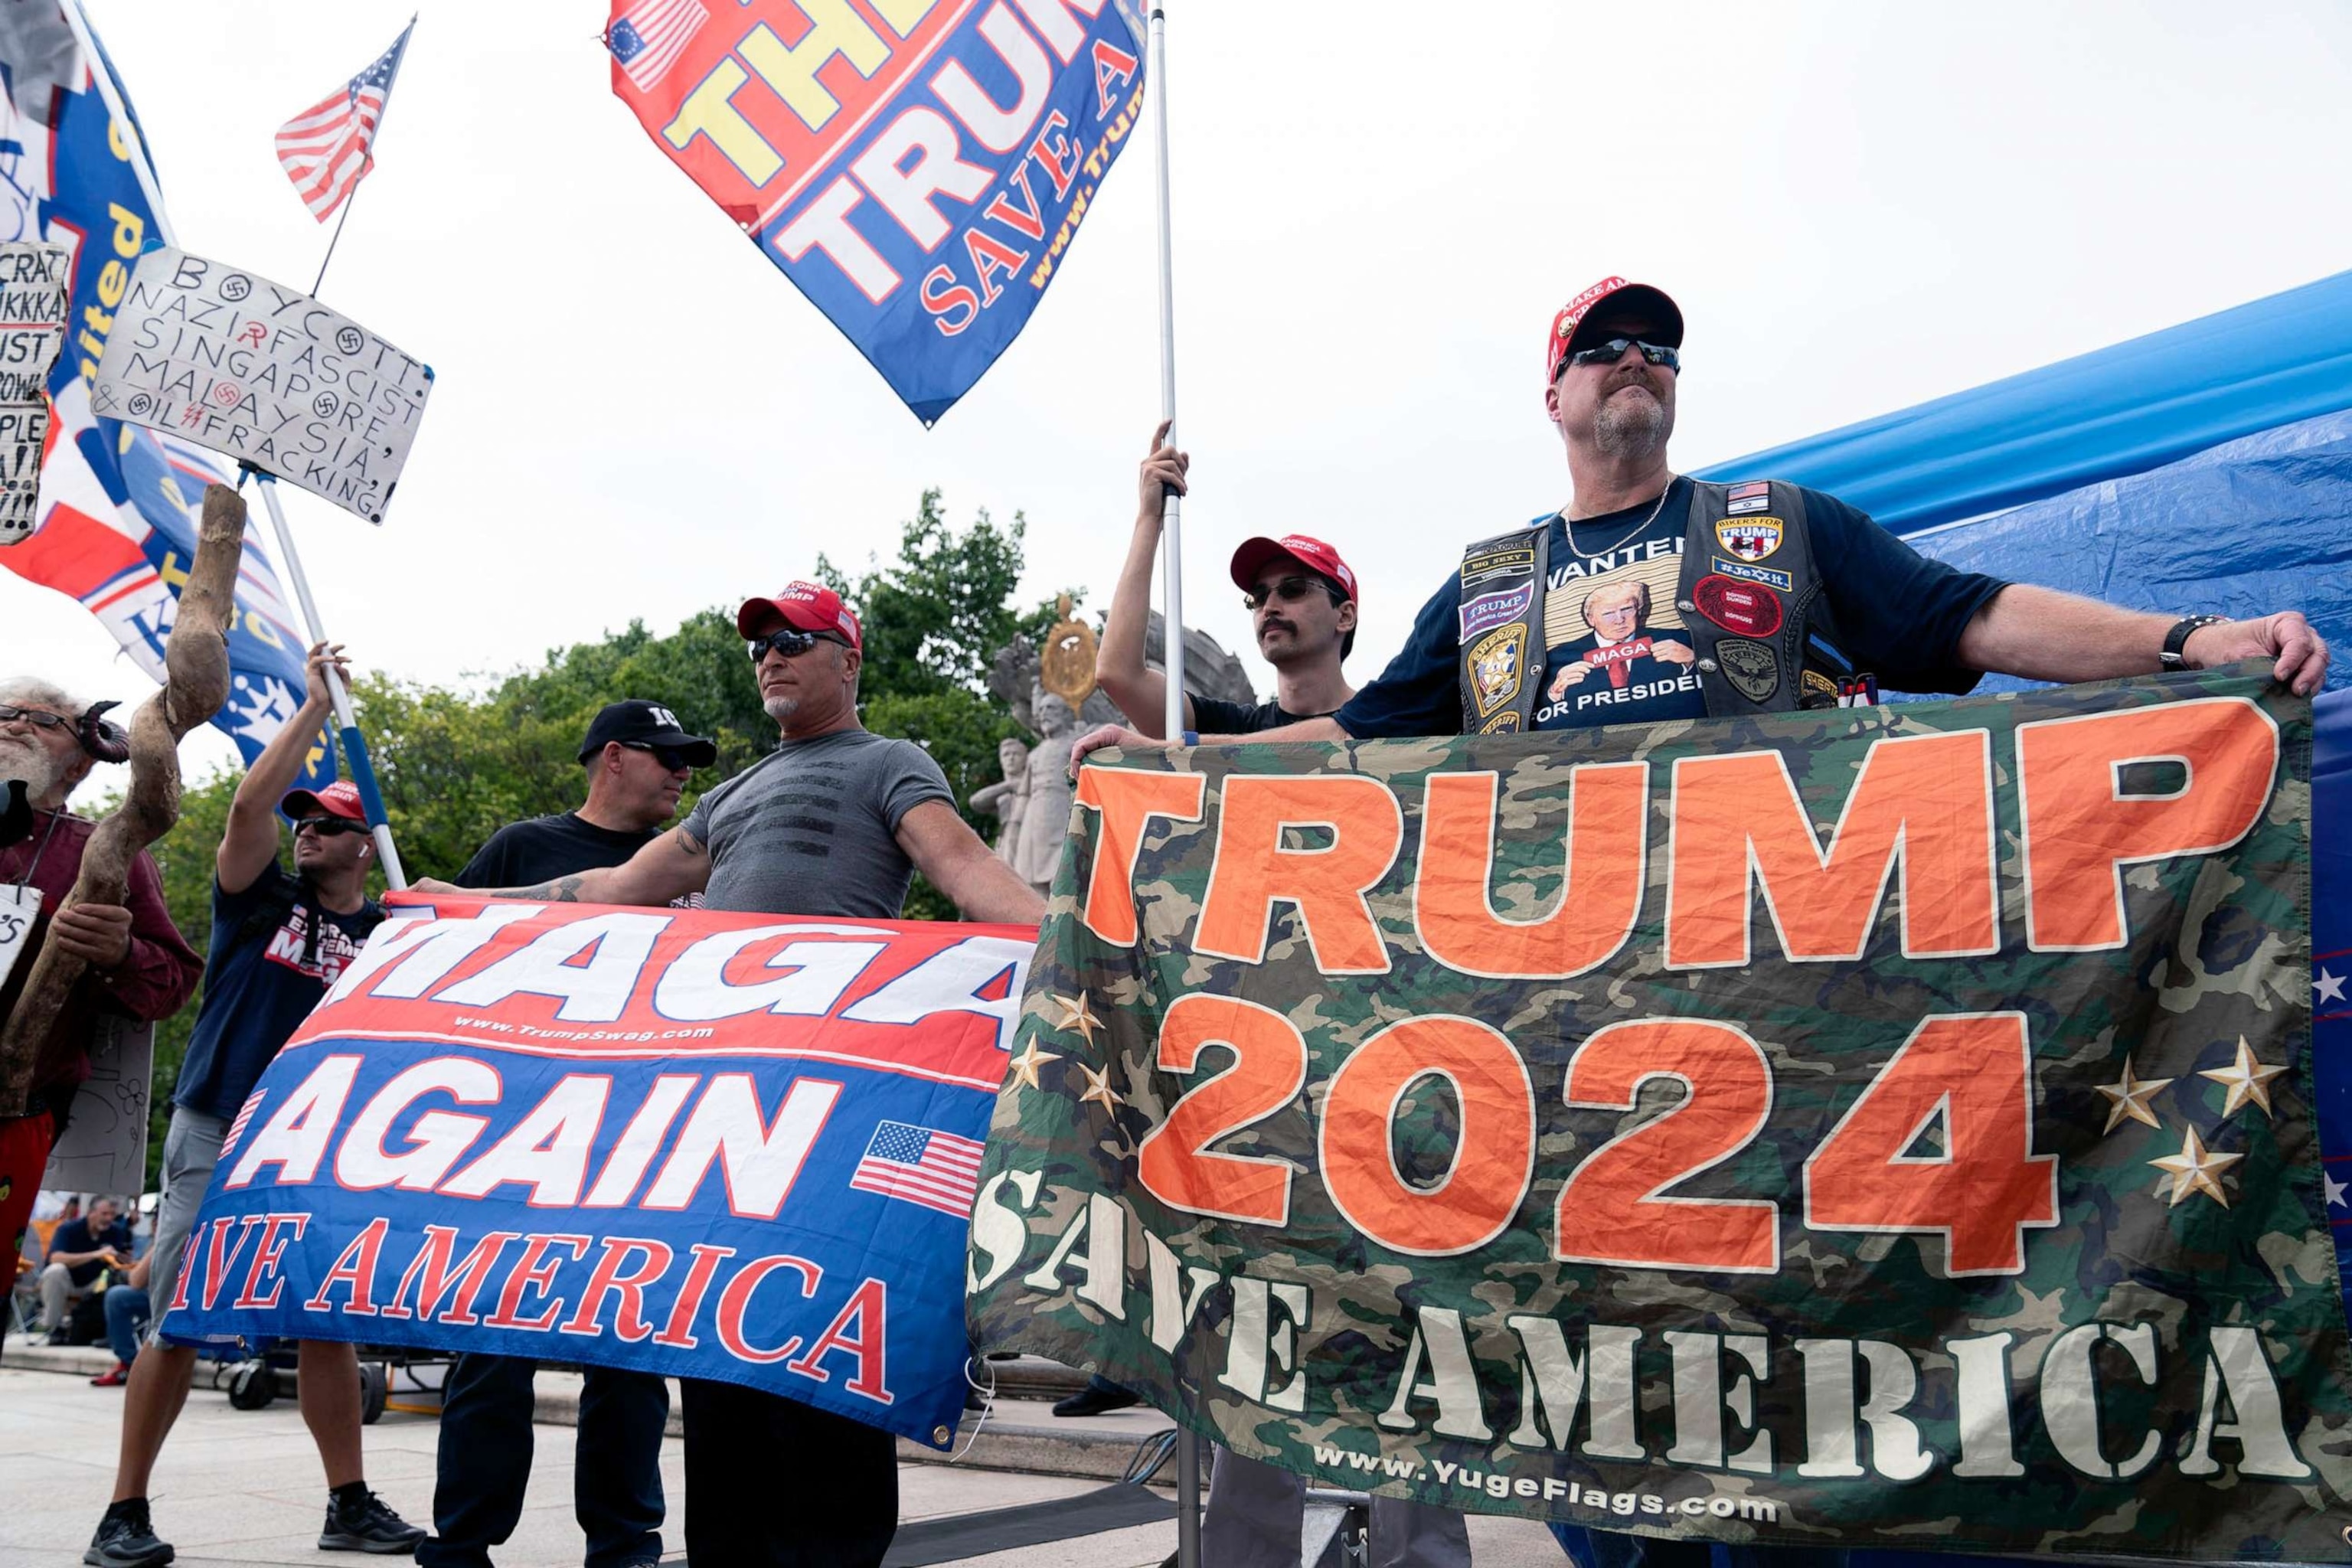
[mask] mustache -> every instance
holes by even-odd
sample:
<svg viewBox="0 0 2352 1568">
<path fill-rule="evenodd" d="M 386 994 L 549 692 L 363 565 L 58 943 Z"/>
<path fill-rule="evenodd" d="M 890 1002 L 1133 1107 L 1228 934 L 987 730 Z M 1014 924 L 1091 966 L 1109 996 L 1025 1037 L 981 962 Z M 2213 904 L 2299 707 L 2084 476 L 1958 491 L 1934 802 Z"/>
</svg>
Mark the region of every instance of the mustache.
<svg viewBox="0 0 2352 1568">
<path fill-rule="evenodd" d="M 1269 630 L 1278 628 L 1287 631 L 1296 637 L 1297 628 L 1294 623 L 1278 615 L 1268 615 L 1259 626 L 1259 635 L 1261 638 Z"/>
</svg>

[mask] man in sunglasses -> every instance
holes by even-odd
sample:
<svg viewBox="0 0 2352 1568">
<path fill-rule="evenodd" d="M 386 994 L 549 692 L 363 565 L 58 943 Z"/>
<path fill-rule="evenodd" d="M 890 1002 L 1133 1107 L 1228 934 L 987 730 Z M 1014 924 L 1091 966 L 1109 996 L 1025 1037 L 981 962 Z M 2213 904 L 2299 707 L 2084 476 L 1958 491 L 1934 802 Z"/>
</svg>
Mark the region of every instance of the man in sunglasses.
<svg viewBox="0 0 2352 1568">
<path fill-rule="evenodd" d="M 320 1001 L 383 916 L 365 891 L 374 853 L 358 790 L 343 780 L 315 790 L 292 787 L 331 713 L 325 669 L 346 670 L 341 646 L 320 643 L 308 652 L 305 703 L 268 742 L 237 787 L 218 850 L 203 996 L 178 1080 L 162 1159 L 163 1194 L 151 1255 L 149 1290 L 157 1315 L 150 1335 L 170 1329 L 169 1308 L 194 1220 L 231 1123 L 287 1039 Z M 298 1345 L 299 1405 L 330 1486 L 320 1549 L 405 1553 L 424 1536 L 375 1497 L 363 1481 L 360 1385 L 356 1349 L 349 1343 L 302 1342 Z M 196 1349 L 157 1340 L 134 1359 L 128 1382 L 114 1493 L 84 1560 L 105 1568 L 147 1568 L 171 1561 L 173 1549 L 153 1531 L 147 1495 L 156 1460 L 190 1389 Z M 280 862 L 280 812 L 294 823 L 291 873 Z"/>
<path fill-rule="evenodd" d="M 16 1253 L 55 1139 L 62 1133 L 76 1091 L 90 1072 L 87 1054 L 107 1014 L 152 1023 L 176 1013 L 194 989 L 203 962 L 170 920 L 154 860 L 143 851 L 132 862 L 122 903 L 62 907 L 79 876 L 84 847 L 98 825 L 67 811 L 67 799 L 111 748 L 98 725 L 97 711 L 47 681 L 22 677 L 0 681 L 0 809 L 14 824 L 0 840 L 0 1021 L 13 1014 L 41 947 L 49 940 L 89 965 L 47 1029 L 37 1052 L 27 1115 L 0 1121 L 0 1248 L 13 1281 Z"/>
<path fill-rule="evenodd" d="M 775 751 L 702 795 L 687 821 L 648 844 L 624 864 L 493 891 L 505 897 L 656 907 L 700 890 L 710 909 L 827 919 L 897 919 L 918 869 L 970 920 L 1036 924 L 1045 905 L 961 819 L 941 769 L 919 745 L 865 731 L 856 710 L 863 626 L 830 587 L 797 580 L 773 596 L 748 599 L 738 612 L 767 711 L 781 731 Z M 720 1382 L 683 1382 L 688 1557 L 758 1568 L 790 1563 L 878 1566 L 896 1531 L 897 1479 L 894 1439 L 885 1431 L 771 1394 Z"/>
<path fill-rule="evenodd" d="M 661 834 L 694 770 L 715 764 L 718 748 L 710 739 L 688 732 L 669 708 L 634 698 L 605 705 L 589 724 L 577 755 L 586 775 L 586 800 L 578 810 L 510 824 L 495 832 L 457 877 L 468 888 L 526 884 L 625 862 Z M 437 1446 L 434 1535 L 416 1548 L 420 1568 L 490 1568 L 492 1549 L 504 1544 L 520 1523 L 532 1463 L 535 1363 L 528 1357 L 460 1353 L 445 1383 Z M 666 1507 L 658 1461 L 669 1408 L 667 1383 L 656 1374 L 591 1364 L 584 1369 L 574 1441 L 574 1510 L 586 1542 L 585 1568 L 636 1568 L 659 1562 Z"/>
<path fill-rule="evenodd" d="M 1675 418 L 1685 321 L 1676 304 L 1660 289 L 1613 277 L 1583 290 L 1557 314 L 1547 335 L 1545 406 L 1561 441 L 1572 489 L 1568 504 L 1528 527 L 1470 545 L 1456 574 L 1423 606 L 1404 650 L 1333 716 L 1284 728 L 1258 738 L 1336 740 L 1548 730 L 1830 706 L 1857 683 L 1922 692 L 1965 693 L 1984 671 L 2071 682 L 2263 658 L 2302 695 L 2321 689 L 2329 651 L 2299 612 L 2242 620 L 2141 614 L 2030 584 L 2013 584 L 1933 562 L 1831 495 L 1775 480 L 1710 485 L 1674 474 L 1666 452 Z M 1143 740 L 1106 727 L 1074 745 L 1074 763 L 1097 746 Z M 1630 625 L 1601 631 L 1602 611 Z"/>
<path fill-rule="evenodd" d="M 1247 734 L 1334 712 L 1354 694 L 1341 668 L 1353 645 L 1358 615 L 1356 575 L 1331 546 L 1307 535 L 1245 540 L 1231 560 L 1231 578 L 1243 592 L 1261 655 L 1276 671 L 1275 700 L 1252 706 L 1186 695 L 1184 729 L 1196 733 Z M 1190 457 L 1167 443 L 1169 424 L 1162 421 L 1139 472 L 1139 510 L 1129 548 L 1107 617 L 1097 658 L 1097 681 L 1139 732 L 1157 739 L 1163 734 L 1166 679 L 1144 662 L 1150 593 L 1166 492 L 1184 495 Z"/>
</svg>

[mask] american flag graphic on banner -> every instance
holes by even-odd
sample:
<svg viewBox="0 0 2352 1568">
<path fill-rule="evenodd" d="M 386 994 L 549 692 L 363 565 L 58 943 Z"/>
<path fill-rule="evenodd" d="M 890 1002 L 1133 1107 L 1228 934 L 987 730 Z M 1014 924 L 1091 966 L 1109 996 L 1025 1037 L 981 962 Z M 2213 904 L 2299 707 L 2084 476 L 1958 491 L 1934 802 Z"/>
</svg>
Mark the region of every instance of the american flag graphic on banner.
<svg viewBox="0 0 2352 1568">
<path fill-rule="evenodd" d="M 605 38 L 609 49 L 633 84 L 640 90 L 649 89 L 665 75 L 709 17 L 701 0 L 646 0 L 612 23 Z"/>
<path fill-rule="evenodd" d="M 317 221 L 325 222 L 373 167 L 371 148 L 415 23 L 414 18 L 393 45 L 358 75 L 281 127 L 275 137 L 278 160 Z"/>
<path fill-rule="evenodd" d="M 974 1205 L 983 1144 L 979 1141 L 925 1127 L 888 1121 L 880 1122 L 848 1185 L 854 1188 L 919 1204 L 958 1217 L 969 1216 Z"/>
</svg>

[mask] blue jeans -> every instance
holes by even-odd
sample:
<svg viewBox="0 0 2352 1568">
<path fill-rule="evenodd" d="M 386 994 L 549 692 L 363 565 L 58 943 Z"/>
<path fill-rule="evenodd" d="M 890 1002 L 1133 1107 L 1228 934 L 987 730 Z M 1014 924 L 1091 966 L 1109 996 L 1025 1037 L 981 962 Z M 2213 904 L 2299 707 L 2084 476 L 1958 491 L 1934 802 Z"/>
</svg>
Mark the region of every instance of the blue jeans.
<svg viewBox="0 0 2352 1568">
<path fill-rule="evenodd" d="M 1581 1568 L 1712 1568 L 1717 1545 L 1704 1539 L 1668 1539 L 1599 1530 L 1554 1522 L 1549 1527 L 1569 1557 Z M 1729 1568 L 1842 1568 L 1847 1553 L 1836 1549 L 1721 1545 Z"/>
<path fill-rule="evenodd" d="M 115 1284 L 102 1295 L 108 1342 L 120 1362 L 127 1364 L 137 1358 L 141 1333 L 151 1316 L 150 1292 L 123 1284 Z"/>
<path fill-rule="evenodd" d="M 435 1535 L 415 1549 L 420 1568 L 490 1568 L 490 1548 L 505 1543 L 519 1524 L 532 1459 L 535 1362 L 526 1358 L 461 1353 L 444 1384 L 434 1509 Z M 588 1365 L 581 1395 L 575 1445 L 575 1514 L 586 1538 L 585 1568 L 615 1568 L 660 1559 L 665 1503 L 659 1465 L 669 1402 L 667 1384 L 653 1374 Z"/>
</svg>

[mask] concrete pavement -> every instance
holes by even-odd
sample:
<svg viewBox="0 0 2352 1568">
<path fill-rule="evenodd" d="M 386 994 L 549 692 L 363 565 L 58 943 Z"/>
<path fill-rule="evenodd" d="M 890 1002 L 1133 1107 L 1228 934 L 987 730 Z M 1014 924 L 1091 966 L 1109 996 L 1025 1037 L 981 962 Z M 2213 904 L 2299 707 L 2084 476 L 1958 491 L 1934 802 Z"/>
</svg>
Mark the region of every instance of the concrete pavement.
<svg viewBox="0 0 2352 1568">
<path fill-rule="evenodd" d="M 201 1377 L 159 1466 L 152 1500 L 157 1528 L 189 1568 L 230 1564 L 291 1564 L 318 1568 L 362 1560 L 315 1550 L 325 1499 L 315 1451 L 290 1396 L 258 1411 L 237 1412 Z M 95 1352 L 34 1353 L 12 1341 L 0 1368 L 0 1563 L 10 1568 L 64 1568 L 79 1563 L 111 1486 L 121 1391 L 89 1387 L 86 1378 L 111 1362 Z M 906 1461 L 900 1465 L 902 1521 L 940 1520 L 1076 1496 L 1101 1486 L 1140 1439 L 1168 1425 L 1157 1412 L 1131 1409 L 1078 1423 L 1055 1421 L 1040 1402 L 1004 1398 L 962 1462 Z M 501 1568 L 557 1568 L 579 1563 L 583 1541 L 572 1516 L 572 1431 L 542 1425 L 521 1527 L 499 1559 Z M 365 1434 L 370 1485 L 412 1521 L 429 1522 L 437 1424 L 434 1415 L 406 1411 L 394 1406 Z M 1174 1548 L 1175 1524 L 1170 1520 L 1033 1547 L 952 1560 L 977 1568 L 1051 1563 L 1057 1568 L 1155 1568 Z M 1546 1532 L 1533 1523 L 1473 1517 L 1470 1529 L 1478 1568 L 1555 1568 L 1565 1561 Z M 674 1515 L 666 1540 L 671 1562 L 683 1562 L 683 1536 L 676 1528 L 683 1490 L 681 1444 L 674 1436 L 665 1443 L 664 1475 Z M 541 1408 L 563 1412 L 569 1379 L 541 1373 Z M 991 1447 L 997 1469 L 973 1466 Z"/>
</svg>

